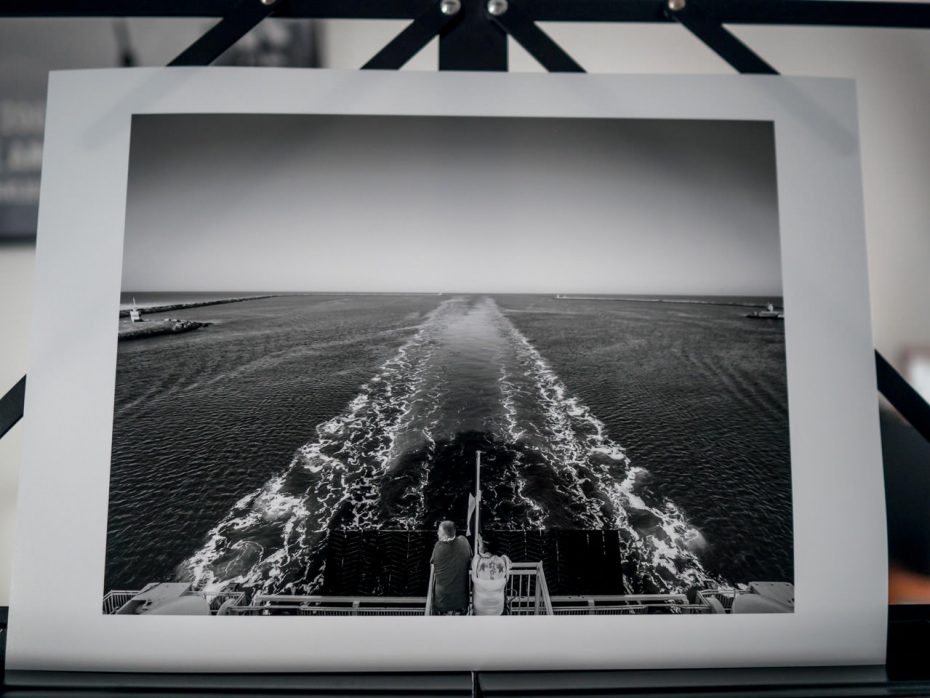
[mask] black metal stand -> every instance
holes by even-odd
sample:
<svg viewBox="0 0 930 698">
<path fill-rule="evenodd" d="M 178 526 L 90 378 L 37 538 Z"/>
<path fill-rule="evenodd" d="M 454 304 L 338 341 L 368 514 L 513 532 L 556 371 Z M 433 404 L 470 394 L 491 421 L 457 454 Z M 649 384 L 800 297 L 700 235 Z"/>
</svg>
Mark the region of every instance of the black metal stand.
<svg viewBox="0 0 930 698">
<path fill-rule="evenodd" d="M 725 28 L 724 24 L 815 25 L 930 29 L 930 3 L 876 2 L 849 0 L 263 0 L 11 0 L 0 5 L 0 17 L 220 17 L 218 23 L 168 65 L 209 65 L 264 18 L 411 19 L 411 23 L 364 65 L 362 69 L 399 69 L 433 38 L 439 36 L 439 70 L 507 71 L 507 35 L 511 36 L 550 72 L 585 72 L 536 22 L 678 22 L 742 74 L 778 74 L 776 70 Z M 889 631 L 889 667 L 900 674 L 892 684 L 875 667 L 669 672 L 536 672 L 367 675 L 317 675 L 313 677 L 252 677 L 237 675 L 154 675 L 19 673 L 6 677 L 24 695 L 100 694 L 117 689 L 127 693 L 214 691 L 249 694 L 290 692 L 339 694 L 546 695 L 612 694 L 635 695 L 784 695 L 930 695 L 930 675 L 918 665 L 930 637 L 930 607 L 893 608 Z M 930 406 L 876 350 L 878 391 L 930 442 Z M 0 399 L 0 438 L 23 417 L 25 376 Z M 898 666 L 890 653 L 896 647 Z"/>
<path fill-rule="evenodd" d="M 794 698 L 856 696 L 925 695 L 930 685 L 918 680 L 889 683 L 884 666 L 826 667 L 627 671 L 535 672 L 460 672 L 352 674 L 343 673 L 287 674 L 146 674 L 71 672 L 9 672 L 7 689 L 24 698 L 116 695 L 192 696 L 217 693 L 227 696 L 252 696 L 294 694 L 306 695 L 503 696 L 570 696 L 609 695 L 663 697 L 684 695 L 703 698 L 733 696 Z"/>
<path fill-rule="evenodd" d="M 221 17 L 219 22 L 169 65 L 209 65 L 265 17 L 300 18 L 332 18 L 413 19 L 409 25 L 364 65 L 363 69 L 399 69 L 438 34 L 440 70 L 508 70 L 506 36 L 510 35 L 550 72 L 584 72 L 583 68 L 536 24 L 541 21 L 652 22 L 679 22 L 740 73 L 777 75 L 777 71 L 725 28 L 724 24 L 816 25 L 930 28 L 930 3 L 882 2 L 835 0 L 389 0 L 363 2 L 359 0 L 168 0 L 161 3 L 126 0 L 16 0 L 0 5 L 0 17 L 138 17 L 142 16 Z M 879 390 L 922 436 L 930 440 L 930 407 L 877 351 L 876 365 Z M 0 399 L 0 438 L 23 417 L 24 378 Z"/>
</svg>

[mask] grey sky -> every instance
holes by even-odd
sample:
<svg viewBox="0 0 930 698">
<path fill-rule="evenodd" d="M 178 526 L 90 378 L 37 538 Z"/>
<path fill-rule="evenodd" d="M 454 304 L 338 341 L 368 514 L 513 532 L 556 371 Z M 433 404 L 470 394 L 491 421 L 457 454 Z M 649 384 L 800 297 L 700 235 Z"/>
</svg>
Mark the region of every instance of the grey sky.
<svg viewBox="0 0 930 698">
<path fill-rule="evenodd" d="M 133 118 L 122 289 L 136 291 L 426 291 L 780 295 L 781 282 L 773 133 L 770 123 L 705 121 L 278 115 L 146 115 Z"/>
</svg>

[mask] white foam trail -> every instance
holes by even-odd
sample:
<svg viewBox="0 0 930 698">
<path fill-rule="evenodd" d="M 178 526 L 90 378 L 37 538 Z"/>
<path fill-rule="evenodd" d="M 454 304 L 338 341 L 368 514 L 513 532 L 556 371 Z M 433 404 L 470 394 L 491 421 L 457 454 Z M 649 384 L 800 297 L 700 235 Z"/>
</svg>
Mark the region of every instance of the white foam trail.
<svg viewBox="0 0 930 698">
<path fill-rule="evenodd" d="M 584 500 L 584 515 L 593 528 L 620 528 L 628 537 L 628 544 L 639 557 L 639 575 L 661 589 L 678 591 L 713 579 L 703 566 L 693 550 L 705 541 L 700 532 L 688 523 L 675 505 L 669 502 L 661 506 L 652 506 L 636 493 L 637 480 L 647 474 L 645 470 L 632 465 L 623 448 L 609 437 L 606 427 L 578 397 L 570 395 L 568 389 L 539 352 L 513 323 L 504 318 L 524 358 L 523 363 L 535 386 L 538 403 L 544 412 L 553 452 L 550 456 L 558 461 L 552 465 L 571 478 L 573 485 L 571 493 L 577 501 Z M 585 494 L 584 486 L 592 482 L 608 502 L 607 512 L 600 501 Z M 630 519 L 634 517 L 656 522 L 646 527 Z"/>
<path fill-rule="evenodd" d="M 429 313 L 414 336 L 398 350 L 341 413 L 316 428 L 317 439 L 300 447 L 285 472 L 270 479 L 263 487 L 239 500 L 223 520 L 208 533 L 207 542 L 179 566 L 179 574 L 201 588 L 215 589 L 237 583 L 271 592 L 293 588 L 293 583 L 281 584 L 282 571 L 296 560 L 307 560 L 337 514 L 349 515 L 349 520 L 339 522 L 341 528 L 364 530 L 379 527 L 379 477 L 388 470 L 394 458 L 397 433 L 406 428 L 423 382 L 423 374 L 431 358 L 431 333 L 436 321 L 455 300 L 450 298 Z M 301 585 L 305 591 L 313 591 L 322 580 L 322 567 L 311 583 Z M 420 516 L 425 505 L 421 502 L 410 519 Z M 271 543 L 262 547 L 255 539 L 269 539 Z"/>
<path fill-rule="evenodd" d="M 522 527 L 529 529 L 544 529 L 545 515 L 545 509 L 528 494 L 528 482 L 521 472 L 523 458 L 521 450 L 514 450 L 514 466 L 510 474 L 514 481 L 514 491 L 515 499 L 528 507 L 521 523 Z M 502 365 L 500 369 L 501 376 L 498 382 L 501 392 L 501 402 L 504 409 L 505 428 L 510 444 L 518 444 L 525 435 L 525 430 L 520 427 L 514 395 L 515 391 L 506 367 Z"/>
<path fill-rule="evenodd" d="M 181 576 L 209 589 L 240 583 L 268 593 L 297 589 L 308 594 L 318 589 L 324 576 L 320 552 L 330 528 L 369 530 L 384 526 L 380 483 L 398 457 L 413 446 L 425 448 L 424 464 L 433 462 L 442 403 L 446 399 L 443 367 L 433 360 L 436 338 L 446 312 L 461 312 L 461 299 L 448 299 L 429 314 L 412 337 L 379 370 L 339 414 L 316 428 L 316 438 L 299 449 L 285 471 L 236 503 L 224 519 L 209 532 L 207 542 L 178 568 Z M 499 383 L 503 438 L 515 455 L 509 470 L 514 502 L 523 505 L 525 515 L 509 524 L 515 528 L 540 529 L 551 527 L 551 514 L 531 494 L 524 470 L 523 453 L 539 454 L 553 474 L 553 483 L 580 528 L 621 530 L 628 558 L 637 566 L 636 575 L 658 589 L 678 590 L 710 578 L 691 548 L 703 539 L 673 504 L 652 505 L 642 497 L 636 483 L 647 471 L 632 466 L 623 448 L 609 437 L 605 426 L 578 397 L 574 397 L 538 351 L 489 298 L 482 305 L 508 341 L 501 346 Z M 407 473 L 411 480 L 400 499 L 405 510 L 389 512 L 393 526 L 410 529 L 420 528 L 427 514 L 426 491 L 431 468 Z"/>
</svg>

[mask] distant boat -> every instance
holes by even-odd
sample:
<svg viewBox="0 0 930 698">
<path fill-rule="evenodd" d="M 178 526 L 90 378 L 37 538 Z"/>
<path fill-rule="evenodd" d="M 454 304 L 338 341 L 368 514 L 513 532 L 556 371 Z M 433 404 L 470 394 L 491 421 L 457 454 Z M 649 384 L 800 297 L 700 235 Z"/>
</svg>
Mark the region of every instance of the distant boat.
<svg viewBox="0 0 930 698">
<path fill-rule="evenodd" d="M 754 311 L 745 315 L 745 317 L 755 319 L 784 319 L 785 315 L 783 310 L 775 310 L 773 304 L 769 303 L 765 310 Z"/>
<path fill-rule="evenodd" d="M 133 323 L 137 322 L 141 322 L 141 311 L 137 308 L 135 298 L 133 298 L 133 306 L 130 310 L 130 318 Z"/>
</svg>

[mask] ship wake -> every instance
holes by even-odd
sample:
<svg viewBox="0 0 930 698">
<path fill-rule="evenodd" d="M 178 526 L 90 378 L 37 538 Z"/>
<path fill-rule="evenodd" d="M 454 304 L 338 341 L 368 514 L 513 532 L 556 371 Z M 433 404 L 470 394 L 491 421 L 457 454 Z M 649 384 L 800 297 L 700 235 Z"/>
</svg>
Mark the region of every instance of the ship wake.
<svg viewBox="0 0 930 698">
<path fill-rule="evenodd" d="M 325 581 L 325 546 L 329 530 L 421 530 L 447 518 L 464 520 L 468 492 L 474 489 L 474 457 L 482 450 L 482 527 L 487 530 L 608 529 L 620 531 L 626 563 L 628 591 L 676 591 L 710 580 L 697 555 L 704 539 L 673 503 L 650 495 L 643 485 L 649 473 L 633 465 L 624 450 L 578 396 L 572 394 L 537 348 L 500 310 L 491 297 L 457 297 L 446 300 L 425 318 L 413 335 L 360 390 L 341 413 L 316 427 L 316 437 L 298 449 L 289 464 L 259 489 L 241 498 L 208 534 L 205 543 L 178 567 L 177 576 L 204 588 L 220 588 L 236 583 L 267 593 L 318 593 Z"/>
</svg>

